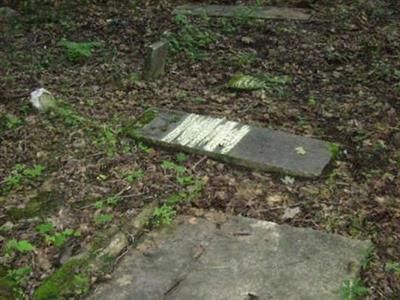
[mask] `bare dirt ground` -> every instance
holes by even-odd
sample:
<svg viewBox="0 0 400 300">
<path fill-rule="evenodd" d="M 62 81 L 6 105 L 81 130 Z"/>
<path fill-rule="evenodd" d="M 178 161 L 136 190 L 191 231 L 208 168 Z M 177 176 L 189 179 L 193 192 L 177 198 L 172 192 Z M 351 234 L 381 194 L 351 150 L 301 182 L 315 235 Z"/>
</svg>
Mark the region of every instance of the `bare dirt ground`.
<svg viewBox="0 0 400 300">
<path fill-rule="evenodd" d="M 291 5 L 311 6 L 315 13 L 311 22 L 277 21 L 256 21 L 243 15 L 233 19 L 192 18 L 171 15 L 173 8 L 185 1 L 70 1 L 55 7 L 44 4 L 32 10 L 25 8 L 19 17 L 0 32 L 0 189 L 1 299 L 32 297 L 34 290 L 67 260 L 81 251 L 98 233 L 121 224 L 139 213 L 146 204 L 156 201 L 161 206 L 172 198 L 179 199 L 168 213 L 201 213 L 214 210 L 303 227 L 309 227 L 359 239 L 371 239 L 375 246 L 361 273 L 359 286 L 368 288 L 367 299 L 400 299 L 400 35 L 399 20 L 400 6 L 397 1 L 350 1 L 286 1 Z M 135 119 L 151 105 L 217 116 L 321 139 L 338 144 L 337 158 L 319 180 L 307 180 L 257 172 L 224 164 L 202 157 L 171 152 L 136 142 L 128 134 Z M 145 46 L 163 37 L 171 41 L 171 53 L 165 77 L 155 83 L 141 80 Z M 274 83 L 265 91 L 237 93 L 226 88 L 226 84 L 234 74 L 269 76 Z M 57 114 L 40 114 L 31 107 L 28 95 L 36 87 L 44 87 L 54 93 L 63 106 Z M 92 43 L 88 54 L 73 58 L 61 42 L 64 38 L 68 41 Z M 78 298 L 99 278 L 86 274 L 76 278 L 81 285 L 64 298 Z M 299 208 L 292 218 L 281 218 L 288 209 Z M 153 225 L 169 221 L 165 213 Z"/>
</svg>

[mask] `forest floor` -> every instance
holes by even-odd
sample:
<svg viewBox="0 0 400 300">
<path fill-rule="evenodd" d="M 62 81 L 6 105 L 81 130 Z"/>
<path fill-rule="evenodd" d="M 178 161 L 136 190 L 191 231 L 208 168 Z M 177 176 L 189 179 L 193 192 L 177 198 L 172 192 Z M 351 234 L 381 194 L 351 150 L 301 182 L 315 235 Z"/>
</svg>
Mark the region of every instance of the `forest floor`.
<svg viewBox="0 0 400 300">
<path fill-rule="evenodd" d="M 253 20 L 243 15 L 233 19 L 173 16 L 172 9 L 185 1 L 113 1 L 91 4 L 87 1 L 70 1 L 57 7 L 47 6 L 25 11 L 0 34 L 0 240 L 2 251 L 0 262 L 0 299 L 34 297 L 34 291 L 69 259 L 83 251 L 104 232 L 113 228 L 120 228 L 155 200 L 161 208 L 166 201 L 175 201 L 174 209 L 160 210 L 152 217 L 147 230 L 160 223 L 168 223 L 175 213 L 200 215 L 211 210 L 330 232 L 357 239 L 371 239 L 375 246 L 363 268 L 357 286 L 367 299 L 400 299 L 400 4 L 396 1 L 320 1 L 313 5 L 314 16 L 311 22 Z M 136 142 L 128 134 L 132 124 L 146 109 L 153 106 L 205 114 L 321 139 L 338 144 L 338 156 L 320 179 L 302 179 L 239 168 L 199 156 L 173 152 Z M 146 45 L 161 39 L 168 38 L 172 45 L 166 76 L 156 82 L 147 82 L 141 79 Z M 73 278 L 73 287 L 58 294 L 66 298 L 80 298 L 95 282 L 107 278 L 118 258 L 99 274 L 93 275 L 83 267 Z M 237 93 L 226 88 L 226 84 L 234 74 L 269 76 L 273 85 L 264 91 Z M 53 93 L 61 104 L 58 113 L 39 114 L 29 103 L 29 92 L 42 86 Z M 290 218 L 283 218 L 285 212 L 295 207 L 300 209 Z M 68 42 L 86 42 L 80 48 Z M 57 280 L 63 282 L 60 271 Z"/>
</svg>

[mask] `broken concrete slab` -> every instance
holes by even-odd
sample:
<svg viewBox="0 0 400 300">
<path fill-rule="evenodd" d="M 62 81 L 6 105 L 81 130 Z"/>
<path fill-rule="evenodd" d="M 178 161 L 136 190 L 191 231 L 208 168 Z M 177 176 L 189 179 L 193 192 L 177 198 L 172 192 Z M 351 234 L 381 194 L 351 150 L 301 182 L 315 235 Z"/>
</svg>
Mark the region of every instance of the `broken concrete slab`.
<svg viewBox="0 0 400 300">
<path fill-rule="evenodd" d="M 361 263 L 371 246 L 370 242 L 354 240 L 309 229 L 296 228 L 264 221 L 239 217 L 230 217 L 225 220 L 211 218 L 207 220 L 202 218 L 182 217 L 174 225 L 159 232 L 154 232 L 145 236 L 145 242 L 128 254 L 114 272 L 112 280 L 99 286 L 89 298 L 98 300 L 109 299 L 117 300 L 140 299 L 145 300 L 172 299 L 176 300 L 231 299 L 296 299 L 319 300 L 339 299 L 339 291 L 345 281 L 354 279 L 359 271 Z"/>
<path fill-rule="evenodd" d="M 217 5 L 195 4 L 188 4 L 177 7 L 173 12 L 173 14 L 178 15 L 210 16 L 211 17 L 237 17 L 244 16 L 249 18 L 268 19 L 276 19 L 299 20 L 306 21 L 310 19 L 311 17 L 309 10 L 297 8 L 277 7 L 255 7 L 240 5 Z"/>
<path fill-rule="evenodd" d="M 152 44 L 148 47 L 148 53 L 145 61 L 144 68 L 144 78 L 147 80 L 153 80 L 157 79 L 161 77 L 165 74 L 165 67 L 166 61 L 168 54 L 169 45 L 168 41 L 159 41 Z"/>
<path fill-rule="evenodd" d="M 222 119 L 175 111 L 159 110 L 154 110 L 151 120 L 137 131 L 137 136 L 145 141 L 159 145 L 190 152 L 204 154 L 214 158 L 235 164 L 267 171 L 272 171 L 284 173 L 296 176 L 313 177 L 319 176 L 331 158 L 330 144 L 322 141 L 278 131 L 243 124 Z"/>
</svg>

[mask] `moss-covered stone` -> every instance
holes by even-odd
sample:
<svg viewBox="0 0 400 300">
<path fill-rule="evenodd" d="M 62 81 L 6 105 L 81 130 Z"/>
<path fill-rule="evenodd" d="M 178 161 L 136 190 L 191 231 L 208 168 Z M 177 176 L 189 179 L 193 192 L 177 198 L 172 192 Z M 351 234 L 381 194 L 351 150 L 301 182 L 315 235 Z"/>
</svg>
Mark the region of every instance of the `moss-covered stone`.
<svg viewBox="0 0 400 300">
<path fill-rule="evenodd" d="M 88 291 L 90 284 L 90 280 L 83 270 L 87 267 L 88 263 L 86 259 L 82 258 L 73 258 L 67 262 L 58 270 L 45 280 L 43 284 L 37 288 L 33 295 L 33 300 L 47 300 L 66 299 L 73 295 L 84 294 Z"/>
<path fill-rule="evenodd" d="M 7 215 L 15 220 L 27 219 L 39 216 L 44 216 L 49 214 L 53 211 L 58 207 L 59 203 L 51 192 L 40 192 L 38 195 L 29 200 L 27 204 L 23 208 L 15 207 L 10 208 L 7 212 Z"/>
<path fill-rule="evenodd" d="M 228 87 L 235 90 L 242 91 L 250 91 L 257 90 L 265 88 L 265 82 L 262 80 L 258 78 L 248 75 L 237 75 L 230 80 L 228 84 Z"/>
<path fill-rule="evenodd" d="M 123 133 L 130 137 L 134 139 L 140 139 L 141 135 L 139 129 L 148 124 L 157 116 L 157 111 L 154 109 L 147 109 L 145 112 L 136 119 L 132 121 L 130 121 L 124 122 L 123 129 Z"/>
<path fill-rule="evenodd" d="M 153 109 L 147 109 L 136 121 L 136 126 L 140 127 L 144 126 L 148 124 L 152 121 L 153 121 L 157 114 L 157 112 Z"/>
</svg>

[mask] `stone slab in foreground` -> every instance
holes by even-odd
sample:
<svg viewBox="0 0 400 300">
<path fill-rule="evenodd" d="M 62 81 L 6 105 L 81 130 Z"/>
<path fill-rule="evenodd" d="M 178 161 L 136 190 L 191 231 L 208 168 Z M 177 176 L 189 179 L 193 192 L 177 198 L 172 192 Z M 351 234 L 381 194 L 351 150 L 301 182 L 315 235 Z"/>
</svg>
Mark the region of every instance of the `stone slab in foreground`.
<svg viewBox="0 0 400 300">
<path fill-rule="evenodd" d="M 176 15 L 185 15 L 204 16 L 204 15 L 212 17 L 240 17 L 240 16 L 252 18 L 265 19 L 276 19 L 299 20 L 305 21 L 310 19 L 311 17 L 308 10 L 298 8 L 276 7 L 252 7 L 240 5 L 216 5 L 194 4 L 188 4 L 177 7 L 173 12 Z"/>
<path fill-rule="evenodd" d="M 204 154 L 214 158 L 240 165 L 267 171 L 276 171 L 296 176 L 313 177 L 319 176 L 331 158 L 330 144 L 325 142 L 269 129 L 246 125 L 224 119 L 181 112 L 160 110 L 155 112 L 152 121 L 139 130 L 139 136 L 146 141 L 190 152 Z"/>
<path fill-rule="evenodd" d="M 239 217 L 231 217 L 224 220 L 212 218 L 208 219 L 199 218 L 181 217 L 173 226 L 160 232 L 154 232 L 145 237 L 145 242 L 126 256 L 114 272 L 110 282 L 98 286 L 91 298 L 98 300 L 126 300 L 130 299 L 153 300 L 163 299 L 186 300 L 215 300 L 224 299 L 243 300 L 248 299 L 289 300 L 293 299 L 322 300 L 339 299 L 339 291 L 345 281 L 356 277 L 362 260 L 370 248 L 370 242 L 354 240 L 309 229 L 296 228 L 258 220 Z"/>
</svg>

